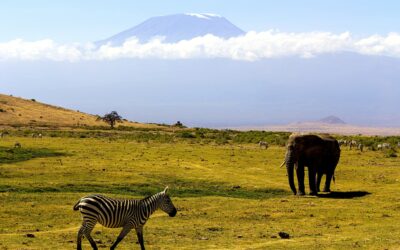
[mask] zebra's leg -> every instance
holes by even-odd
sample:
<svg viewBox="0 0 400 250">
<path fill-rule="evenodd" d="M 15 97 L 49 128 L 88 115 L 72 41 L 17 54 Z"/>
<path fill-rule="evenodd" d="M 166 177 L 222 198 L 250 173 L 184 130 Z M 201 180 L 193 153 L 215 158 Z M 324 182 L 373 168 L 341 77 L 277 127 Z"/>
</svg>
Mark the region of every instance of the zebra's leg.
<svg viewBox="0 0 400 250">
<path fill-rule="evenodd" d="M 136 229 L 137 235 L 139 243 L 141 247 L 141 250 L 145 250 L 143 236 L 143 228 L 141 227 L 137 228 Z"/>
<path fill-rule="evenodd" d="M 114 243 L 113 244 L 110 249 L 113 250 L 118 245 L 120 241 L 122 241 L 125 236 L 131 231 L 132 227 L 130 225 L 125 227 L 124 227 Z"/>
<path fill-rule="evenodd" d="M 93 239 L 90 234 L 94 227 L 97 221 L 85 222 L 82 226 L 83 230 L 82 231 L 84 236 L 87 238 L 91 245 L 93 249 L 93 250 L 97 250 L 98 249 L 96 244 L 94 240 Z"/>
<path fill-rule="evenodd" d="M 78 232 L 77 241 L 77 250 L 82 250 L 82 238 L 84 234 L 85 227 L 84 223 L 79 230 Z"/>
</svg>

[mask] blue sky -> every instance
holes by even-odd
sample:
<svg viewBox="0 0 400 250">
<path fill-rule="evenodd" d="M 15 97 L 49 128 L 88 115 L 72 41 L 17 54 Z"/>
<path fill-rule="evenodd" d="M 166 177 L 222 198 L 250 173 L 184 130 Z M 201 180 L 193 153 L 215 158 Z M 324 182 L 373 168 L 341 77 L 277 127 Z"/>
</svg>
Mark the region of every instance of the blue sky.
<svg viewBox="0 0 400 250">
<path fill-rule="evenodd" d="M 239 1 L 219 0 L 184 0 L 153 0 L 139 1 L 117 0 L 113 1 L 103 0 L 75 0 L 63 1 L 41 0 L 1 0 L 0 5 L 0 43 L 18 38 L 31 41 L 49 38 L 61 43 L 97 41 L 131 27 L 153 16 L 192 12 L 207 13 L 215 13 L 224 16 L 245 31 L 253 30 L 260 31 L 275 29 L 286 32 L 327 31 L 337 33 L 348 31 L 357 36 L 364 36 L 374 34 L 387 34 L 388 32 L 399 31 L 400 16 L 398 12 L 400 8 L 400 1 L 380 0 L 371 1 L 353 0 L 282 0 L 278 1 L 258 0 L 243 0 Z"/>
</svg>

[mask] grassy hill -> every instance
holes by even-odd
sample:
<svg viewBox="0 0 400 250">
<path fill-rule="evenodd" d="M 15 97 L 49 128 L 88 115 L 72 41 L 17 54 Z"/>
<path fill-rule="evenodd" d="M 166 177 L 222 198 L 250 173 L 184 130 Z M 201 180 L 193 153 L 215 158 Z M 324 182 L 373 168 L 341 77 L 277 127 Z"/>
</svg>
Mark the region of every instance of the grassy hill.
<svg viewBox="0 0 400 250">
<path fill-rule="evenodd" d="M 34 127 L 70 127 L 93 126 L 106 126 L 106 122 L 95 120 L 98 118 L 94 115 L 88 114 L 82 112 L 76 111 L 42 103 L 32 99 L 31 100 L 0 94 L 0 126 L 6 126 L 23 127 L 27 126 Z M 124 121 L 123 123 L 120 123 L 116 126 L 120 125 L 132 127 L 142 127 L 157 128 L 157 125 L 137 123 L 128 121 Z"/>
</svg>

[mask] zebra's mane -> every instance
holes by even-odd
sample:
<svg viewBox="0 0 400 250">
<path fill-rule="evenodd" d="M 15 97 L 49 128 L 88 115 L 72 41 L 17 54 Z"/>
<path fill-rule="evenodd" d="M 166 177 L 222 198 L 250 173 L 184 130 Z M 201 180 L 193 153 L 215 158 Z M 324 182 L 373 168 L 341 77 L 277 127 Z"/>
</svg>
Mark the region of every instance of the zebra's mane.
<svg viewBox="0 0 400 250">
<path fill-rule="evenodd" d="M 163 192 L 161 192 L 151 195 L 148 196 L 142 199 L 141 201 L 146 201 L 152 197 L 157 196 L 161 196 Z"/>
</svg>

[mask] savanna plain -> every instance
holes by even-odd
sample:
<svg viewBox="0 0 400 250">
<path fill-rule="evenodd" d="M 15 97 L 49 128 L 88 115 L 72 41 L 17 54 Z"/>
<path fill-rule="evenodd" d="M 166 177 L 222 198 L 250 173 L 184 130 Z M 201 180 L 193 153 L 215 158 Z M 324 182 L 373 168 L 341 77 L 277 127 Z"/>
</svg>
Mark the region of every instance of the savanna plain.
<svg viewBox="0 0 400 250">
<path fill-rule="evenodd" d="M 160 210 L 151 216 L 144 228 L 144 241 L 147 249 L 388 249 L 400 249 L 400 160 L 395 153 L 364 149 L 364 152 L 342 148 L 341 158 L 335 173 L 336 181 L 331 187 L 332 194 L 322 193 L 319 197 L 309 196 L 298 197 L 292 194 L 288 185 L 285 167 L 279 168 L 285 156 L 284 138 L 277 143 L 272 142 L 267 150 L 263 149 L 253 142 L 235 141 L 230 138 L 203 140 L 204 134 L 191 130 L 178 134 L 170 131 L 168 136 L 146 132 L 154 135 L 146 139 L 120 135 L 131 132 L 111 131 L 99 132 L 93 137 L 93 131 L 87 132 L 83 130 L 67 135 L 63 132 L 43 132 L 43 138 L 32 138 L 29 133 L 13 132 L 0 140 L 0 249 L 76 249 L 76 236 L 81 223 L 81 214 L 71 209 L 80 197 L 97 192 L 116 198 L 141 198 L 163 190 L 168 185 L 173 203 L 178 209 L 177 217 L 171 218 Z M 110 229 L 97 224 L 92 234 L 99 248 L 110 248 L 121 229 Z M 119 245 L 117 249 L 140 249 L 133 230 Z M 83 249 L 91 249 L 88 240 L 83 239 Z M 287 240 L 280 237 L 279 232 L 286 232 L 290 236 Z M 270 133 L 269 138 L 283 136 L 278 133 Z M 13 148 L 16 141 L 21 144 L 22 148 Z M 306 180 L 306 191 L 310 190 Z"/>
</svg>

